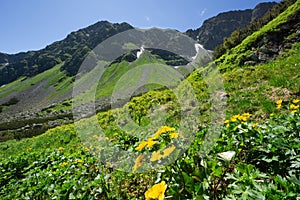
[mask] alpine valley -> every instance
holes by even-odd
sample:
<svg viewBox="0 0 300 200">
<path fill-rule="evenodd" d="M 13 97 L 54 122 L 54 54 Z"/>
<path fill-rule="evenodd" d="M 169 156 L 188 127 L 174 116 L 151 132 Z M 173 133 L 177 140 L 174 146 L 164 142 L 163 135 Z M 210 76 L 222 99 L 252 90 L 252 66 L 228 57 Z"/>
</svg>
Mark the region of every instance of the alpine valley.
<svg viewBox="0 0 300 200">
<path fill-rule="evenodd" d="M 40 50 L 12 54 L 0 53 L 0 199 L 176 199 L 299 199 L 300 189 L 300 44 L 300 0 L 283 0 L 278 3 L 273 2 L 261 3 L 251 9 L 226 12 L 206 20 L 200 28 L 182 33 L 176 30 L 164 30 L 165 34 L 181 34 L 195 42 L 195 53 L 198 53 L 197 47 L 204 47 L 207 55 L 196 68 L 189 69 L 189 59 L 185 57 L 166 50 L 136 46 L 107 65 L 99 81 L 90 83 L 96 69 L 88 69 L 81 73 L 80 68 L 93 49 L 98 45 L 112 37 L 136 28 L 127 23 L 111 23 L 107 21 L 100 21 L 90 26 L 71 33 L 64 39 L 53 43 Z M 167 85 L 150 84 L 139 88 L 132 95 L 128 102 L 118 98 L 112 108 L 111 96 L 120 80 L 138 66 L 150 64 L 155 64 L 161 70 L 165 70 L 170 78 Z M 89 85 L 95 88 L 95 116 L 88 112 L 92 102 L 87 98 L 76 111 L 88 113 L 77 122 L 74 118 L 74 87 Z M 184 132 L 182 119 L 190 114 L 195 107 L 199 114 L 192 132 L 188 133 Z M 183 88 L 186 82 L 193 88 L 198 104 L 189 99 Z M 147 40 L 156 40 L 159 30 L 150 29 Z M 132 72 L 130 80 L 137 83 L 140 76 Z M 95 120 L 101 129 L 101 134 L 92 128 Z M 174 91 L 186 98 L 181 109 L 182 103 Z M 211 84 L 216 79 L 221 80 L 222 86 Z M 134 38 L 141 45 L 147 38 Z M 78 132 L 83 130 L 87 134 L 83 137 Z M 217 116 L 219 110 L 224 110 L 223 115 Z M 97 63 L 104 62 L 104 58 L 98 58 Z M 153 125 L 159 121 L 164 121 L 157 127 Z M 182 149 L 188 142 L 190 142 L 186 149 Z M 133 121 L 134 125 L 129 122 L 128 117 Z M 212 96 L 212 87 L 216 92 Z M 168 66 L 170 70 L 162 66 Z"/>
</svg>

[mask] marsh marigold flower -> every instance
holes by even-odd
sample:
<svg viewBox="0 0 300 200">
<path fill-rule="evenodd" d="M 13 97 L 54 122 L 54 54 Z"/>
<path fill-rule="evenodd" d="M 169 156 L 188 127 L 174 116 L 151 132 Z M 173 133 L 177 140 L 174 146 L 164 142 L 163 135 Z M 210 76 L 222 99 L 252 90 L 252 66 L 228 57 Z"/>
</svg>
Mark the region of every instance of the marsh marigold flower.
<svg viewBox="0 0 300 200">
<path fill-rule="evenodd" d="M 160 135 L 164 133 L 176 131 L 174 130 L 176 129 L 168 126 L 163 126 L 153 135 L 153 139 L 157 139 Z"/>
<path fill-rule="evenodd" d="M 171 131 L 175 131 L 175 128 L 174 128 L 167 126 L 163 126 L 161 129 L 162 132 L 165 133 Z"/>
<path fill-rule="evenodd" d="M 231 119 L 232 122 L 236 122 L 237 120 L 240 116 L 241 115 L 234 115 Z"/>
<path fill-rule="evenodd" d="M 277 99 L 276 104 L 282 104 L 282 100 L 278 100 Z"/>
<path fill-rule="evenodd" d="M 179 135 L 179 133 L 170 133 L 169 135 L 171 139 L 177 138 Z"/>
<path fill-rule="evenodd" d="M 252 127 L 254 128 L 257 127 L 258 123 L 253 123 Z"/>
<path fill-rule="evenodd" d="M 154 141 L 153 138 L 148 138 L 147 144 L 147 148 L 150 148 L 154 146 L 152 145 L 156 145 L 154 144 L 158 143 L 158 141 Z"/>
<path fill-rule="evenodd" d="M 139 146 L 135 148 L 135 150 L 140 151 L 144 150 L 143 149 L 147 144 L 147 142 L 143 140 Z"/>
<path fill-rule="evenodd" d="M 282 104 L 282 100 L 278 100 L 276 101 L 277 107 L 276 105 L 277 109 L 280 109 L 282 105 L 280 104 Z"/>
<path fill-rule="evenodd" d="M 156 184 L 146 191 L 144 195 L 145 195 L 145 199 L 148 200 L 154 199 L 163 200 L 164 198 L 164 196 L 167 186 L 165 182 L 165 181 L 160 182 L 162 183 Z"/>
<path fill-rule="evenodd" d="M 299 99 L 295 99 L 291 101 L 295 104 L 296 104 L 300 102 L 300 100 Z"/>
<path fill-rule="evenodd" d="M 155 139 L 159 138 L 159 137 L 163 132 L 160 130 L 159 130 L 153 135 L 153 139 Z"/>
<path fill-rule="evenodd" d="M 297 105 L 291 104 L 290 107 L 290 109 L 295 110 L 299 108 L 299 105 L 295 106 Z"/>
<path fill-rule="evenodd" d="M 297 112 L 297 110 L 292 110 L 291 113 L 293 114 Z"/>
</svg>

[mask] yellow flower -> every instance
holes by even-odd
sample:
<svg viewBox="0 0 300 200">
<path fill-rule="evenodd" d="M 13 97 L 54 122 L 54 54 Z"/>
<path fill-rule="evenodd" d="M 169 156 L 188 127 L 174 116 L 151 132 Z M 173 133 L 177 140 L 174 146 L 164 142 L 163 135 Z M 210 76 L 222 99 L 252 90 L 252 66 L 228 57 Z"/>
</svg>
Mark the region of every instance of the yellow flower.
<svg viewBox="0 0 300 200">
<path fill-rule="evenodd" d="M 295 110 L 299 108 L 299 105 L 295 106 L 297 105 L 291 104 L 290 107 L 290 109 Z"/>
<path fill-rule="evenodd" d="M 172 128 L 168 126 L 163 126 L 161 129 L 162 132 L 165 133 L 171 131 L 175 131 L 175 128 Z"/>
<path fill-rule="evenodd" d="M 163 200 L 164 198 L 164 194 L 166 190 L 167 186 L 165 182 L 165 181 L 160 182 L 162 183 L 156 184 L 149 189 L 145 192 L 145 199 L 148 200 L 154 199 Z"/>
<path fill-rule="evenodd" d="M 158 141 L 154 141 L 153 138 L 148 138 L 147 144 L 147 148 L 151 148 L 154 144 L 158 143 Z"/>
<path fill-rule="evenodd" d="M 282 105 L 281 104 L 277 104 L 276 108 L 279 109 L 280 109 Z"/>
<path fill-rule="evenodd" d="M 278 100 L 277 99 L 276 104 L 282 104 L 282 100 Z"/>
<path fill-rule="evenodd" d="M 58 150 L 61 151 L 65 148 L 62 147 L 59 147 Z"/>
<path fill-rule="evenodd" d="M 251 126 L 253 126 L 254 129 L 258 124 L 259 123 L 255 123 Z"/>
<path fill-rule="evenodd" d="M 163 154 L 162 158 L 168 157 L 175 149 L 175 147 L 173 144 L 172 146 L 167 148 L 164 150 L 164 154 Z"/>
<path fill-rule="evenodd" d="M 245 122 L 252 116 L 250 113 L 245 113 L 241 116 L 238 116 L 238 119 L 242 121 L 246 121 Z"/>
<path fill-rule="evenodd" d="M 274 113 L 271 113 L 270 115 L 271 117 L 274 116 Z"/>
<path fill-rule="evenodd" d="M 226 124 L 230 123 L 230 120 L 226 120 L 225 119 L 224 124 Z"/>
<path fill-rule="evenodd" d="M 143 163 L 142 160 L 144 156 L 145 155 L 140 155 L 136 158 L 135 163 L 135 164 L 133 168 L 133 172 L 137 172 L 136 171 L 140 166 L 142 166 Z"/>
<path fill-rule="evenodd" d="M 160 135 L 164 133 L 169 132 L 175 131 L 175 128 L 174 128 L 167 126 L 163 126 L 153 135 L 153 139 L 157 139 Z"/>
<path fill-rule="evenodd" d="M 241 121 L 247 121 L 247 117 L 243 116 L 239 116 L 238 119 Z"/>
<path fill-rule="evenodd" d="M 249 117 L 251 117 L 253 115 L 249 113 L 245 113 L 242 115 Z"/>
<path fill-rule="evenodd" d="M 154 162 L 159 160 L 163 157 L 162 156 L 160 151 L 154 151 L 152 154 L 151 158 L 150 159 L 151 162 Z"/>
<path fill-rule="evenodd" d="M 143 140 L 139 146 L 135 148 L 135 150 L 140 151 L 144 150 L 143 149 L 147 144 L 147 142 Z"/>
<path fill-rule="evenodd" d="M 300 100 L 299 99 L 295 99 L 291 101 L 295 104 L 297 104 L 299 101 L 300 103 Z"/>
<path fill-rule="evenodd" d="M 169 135 L 171 139 L 177 138 L 179 135 L 178 133 L 170 133 Z"/>
<path fill-rule="evenodd" d="M 81 159 L 78 159 L 74 162 L 77 164 L 78 163 L 82 163 L 83 161 Z"/>
<path fill-rule="evenodd" d="M 64 167 L 65 166 L 69 163 L 66 162 L 64 162 L 60 165 Z"/>
<path fill-rule="evenodd" d="M 297 112 L 297 110 L 292 110 L 291 113 L 293 114 Z"/>
<path fill-rule="evenodd" d="M 236 122 L 237 120 L 237 118 L 235 116 L 231 118 L 232 123 L 233 122 Z"/>
<path fill-rule="evenodd" d="M 162 132 L 163 131 L 159 130 L 153 135 L 153 139 L 157 139 L 162 133 Z"/>
</svg>

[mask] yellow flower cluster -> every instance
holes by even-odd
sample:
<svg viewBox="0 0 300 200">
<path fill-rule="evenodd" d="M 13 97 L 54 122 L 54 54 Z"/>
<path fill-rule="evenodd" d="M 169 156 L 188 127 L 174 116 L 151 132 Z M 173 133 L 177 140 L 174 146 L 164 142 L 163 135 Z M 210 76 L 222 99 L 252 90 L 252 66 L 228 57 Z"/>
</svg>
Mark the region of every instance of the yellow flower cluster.
<svg viewBox="0 0 300 200">
<path fill-rule="evenodd" d="M 282 106 L 282 100 L 277 100 L 276 103 L 277 110 L 278 108 L 279 110 Z"/>
<path fill-rule="evenodd" d="M 141 143 L 134 149 L 138 151 L 143 151 L 144 148 L 150 149 L 155 145 L 159 143 L 159 138 L 162 134 L 166 134 L 160 139 L 165 138 L 165 135 L 171 139 L 172 139 L 180 137 L 184 137 L 180 134 L 175 132 L 175 128 L 172 128 L 168 126 L 163 126 L 151 137 L 150 137 L 146 140 L 141 141 Z M 153 162 L 158 161 L 169 156 L 175 149 L 175 146 L 172 144 L 173 145 L 168 147 L 163 150 L 153 151 L 149 161 Z M 133 172 L 136 172 L 143 164 L 144 155 L 139 155 L 136 159 L 133 168 Z"/>
<path fill-rule="evenodd" d="M 224 122 L 228 128 L 230 122 L 237 122 L 238 120 L 244 122 L 246 122 L 252 115 L 248 113 L 243 113 L 245 114 L 239 115 L 241 114 L 235 115 L 233 117 L 232 116 L 230 120 L 225 120 L 225 122 Z"/>
<path fill-rule="evenodd" d="M 163 126 L 153 135 L 153 139 L 155 139 L 159 138 L 161 134 L 169 132 L 174 132 L 175 130 L 176 129 L 168 126 Z"/>
<path fill-rule="evenodd" d="M 82 163 L 84 161 L 80 159 L 77 159 L 75 162 L 75 164 L 80 163 Z"/>
<path fill-rule="evenodd" d="M 254 128 L 257 127 L 258 123 L 253 123 L 252 127 Z"/>
<path fill-rule="evenodd" d="M 139 146 L 135 148 L 135 150 L 140 151 L 142 151 L 144 147 L 148 144 L 147 142 L 143 140 Z"/>
<path fill-rule="evenodd" d="M 295 99 L 291 101 L 295 104 L 296 104 L 300 102 L 300 100 L 299 99 Z"/>
<path fill-rule="evenodd" d="M 180 133 L 177 133 L 173 132 L 175 133 L 170 133 L 169 135 L 171 139 L 173 139 L 178 138 L 179 134 Z"/>
<path fill-rule="evenodd" d="M 295 104 L 298 104 L 300 101 L 299 99 L 295 99 L 293 100 L 292 101 L 292 105 L 291 103 L 290 108 L 292 111 L 291 112 L 292 114 L 296 113 L 300 106 Z"/>
<path fill-rule="evenodd" d="M 149 148 L 149 149 L 153 147 L 157 142 L 158 144 L 158 141 L 154 141 L 153 138 L 148 138 L 147 144 L 147 148 Z"/>
<path fill-rule="evenodd" d="M 165 192 L 167 188 L 167 186 L 165 182 L 166 181 L 162 181 L 161 183 L 156 184 L 146 191 L 144 195 L 145 195 L 145 199 L 148 200 L 154 199 L 163 200 L 164 198 Z"/>
<path fill-rule="evenodd" d="M 168 126 L 162 126 L 153 136 L 148 138 L 147 141 L 143 140 L 134 150 L 141 151 L 146 147 L 149 149 L 153 147 L 154 145 L 158 143 L 158 141 L 156 141 L 161 135 L 165 133 L 169 133 L 169 137 L 172 139 L 176 138 L 180 136 L 179 133 L 174 132 L 175 130 L 175 128 L 172 128 Z"/>
</svg>

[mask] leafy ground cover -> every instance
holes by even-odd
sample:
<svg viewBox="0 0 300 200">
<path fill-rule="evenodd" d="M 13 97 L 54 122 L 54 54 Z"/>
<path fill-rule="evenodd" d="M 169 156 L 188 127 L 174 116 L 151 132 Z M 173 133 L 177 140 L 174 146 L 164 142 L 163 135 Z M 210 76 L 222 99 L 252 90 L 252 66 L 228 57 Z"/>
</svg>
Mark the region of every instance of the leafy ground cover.
<svg viewBox="0 0 300 200">
<path fill-rule="evenodd" d="M 173 140 L 180 140 L 184 136 L 176 132 L 176 128 L 165 126 L 153 133 L 152 137 L 145 141 L 137 141 L 127 147 L 136 153 L 137 157 L 130 173 L 114 170 L 98 161 L 97 157 L 86 147 L 82 146 L 72 124 L 50 130 L 43 135 L 31 139 L 27 139 L 20 142 L 10 141 L 1 144 L 1 186 L 0 195 L 2 199 L 57 199 L 146 199 L 166 197 L 177 199 L 203 199 L 208 198 L 223 199 L 299 199 L 300 183 L 299 177 L 300 159 L 299 135 L 300 131 L 300 103 L 297 98 L 291 102 L 285 103 L 280 100 L 272 105 L 277 108 L 277 113 L 268 113 L 268 117 L 258 120 L 248 113 L 244 113 L 232 116 L 225 121 L 218 140 L 211 151 L 207 154 L 201 154 L 201 147 L 204 137 L 209 133 L 207 127 L 200 127 L 196 137 L 192 144 L 182 156 L 170 165 L 163 167 L 158 171 L 151 171 L 144 173 L 135 173 L 139 168 L 148 163 L 154 163 L 172 156 L 176 151 L 174 144 L 160 150 Z M 127 138 L 115 132 L 118 143 L 126 143 Z M 143 158 L 142 150 L 151 152 L 151 157 Z M 106 140 L 114 140 L 108 136 Z"/>
</svg>

